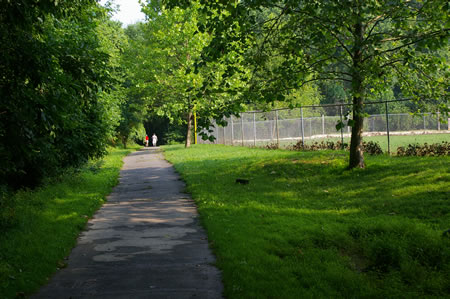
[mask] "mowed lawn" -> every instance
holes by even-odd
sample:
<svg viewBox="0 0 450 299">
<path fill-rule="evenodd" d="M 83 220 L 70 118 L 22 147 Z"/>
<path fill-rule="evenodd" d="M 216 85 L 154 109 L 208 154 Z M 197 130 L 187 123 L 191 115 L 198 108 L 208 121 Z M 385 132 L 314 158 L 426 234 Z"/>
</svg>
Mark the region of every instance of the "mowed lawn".
<svg viewBox="0 0 450 299">
<path fill-rule="evenodd" d="M 444 133 L 440 134 L 429 134 L 407 135 L 391 135 L 389 139 L 390 149 L 391 153 L 396 153 L 398 147 L 402 146 L 406 147 L 410 144 L 420 144 L 422 145 L 426 143 L 429 144 L 439 143 L 446 142 L 450 142 L 450 133 Z M 383 151 L 387 153 L 388 147 L 388 139 L 386 134 L 382 136 L 367 136 L 363 137 L 363 141 L 371 141 L 379 143 Z M 350 143 L 350 138 L 344 138 L 344 142 Z M 339 137 L 333 141 L 340 141 Z"/>
<path fill-rule="evenodd" d="M 397 148 L 401 146 L 406 147 L 410 144 L 430 144 L 446 142 L 450 142 L 450 133 L 443 133 L 439 134 L 428 134 L 406 135 L 391 135 L 389 142 L 390 152 L 395 155 Z M 387 135 L 382 135 L 378 136 L 364 136 L 363 140 L 367 142 L 372 141 L 378 143 L 384 152 L 388 152 L 388 140 Z M 338 137 L 334 137 L 332 138 L 323 138 L 305 139 L 305 144 L 311 144 L 315 142 L 324 142 L 331 141 L 336 142 L 342 139 Z M 296 141 L 289 142 L 287 141 L 281 141 L 281 147 L 291 146 L 297 142 L 300 138 Z M 350 144 L 350 137 L 344 137 L 344 142 Z M 256 144 L 259 146 L 264 146 L 268 142 L 264 143 Z M 236 145 L 240 145 L 240 143 L 236 141 Z"/>
<path fill-rule="evenodd" d="M 222 270 L 226 297 L 231 298 L 299 298 L 346 297 L 353 298 L 368 297 L 379 298 L 442 297 L 450 296 L 450 235 L 443 233 L 450 228 L 450 157 L 412 157 L 366 156 L 367 169 L 346 171 L 348 152 L 339 151 L 300 152 L 211 145 L 196 145 L 189 149 L 178 146 L 164 147 L 166 158 L 173 163 L 186 182 L 188 190 L 196 201 L 202 222 L 207 230 L 210 244 L 217 256 L 217 265 Z M 236 178 L 249 179 L 249 184 L 235 184 Z"/>
</svg>

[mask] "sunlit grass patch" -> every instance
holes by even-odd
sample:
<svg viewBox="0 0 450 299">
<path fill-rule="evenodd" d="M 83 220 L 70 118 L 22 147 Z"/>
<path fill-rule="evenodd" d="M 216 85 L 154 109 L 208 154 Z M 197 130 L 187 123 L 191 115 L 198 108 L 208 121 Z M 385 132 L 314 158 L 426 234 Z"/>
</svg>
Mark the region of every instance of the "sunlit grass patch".
<svg viewBox="0 0 450 299">
<path fill-rule="evenodd" d="M 165 154 L 182 175 L 197 203 L 201 218 L 208 231 L 211 246 L 217 254 L 218 266 L 222 269 L 225 285 L 225 293 L 228 297 L 251 298 L 356 297 L 398 297 L 447 296 L 450 290 L 450 238 L 442 237 L 442 232 L 450 228 L 450 184 L 449 157 L 392 157 L 386 156 L 366 157 L 367 169 L 346 170 L 348 153 L 338 151 L 304 152 L 256 149 L 215 145 L 203 145 L 185 149 L 181 147 L 165 147 Z M 249 179 L 249 185 L 236 184 L 236 178 Z"/>
</svg>

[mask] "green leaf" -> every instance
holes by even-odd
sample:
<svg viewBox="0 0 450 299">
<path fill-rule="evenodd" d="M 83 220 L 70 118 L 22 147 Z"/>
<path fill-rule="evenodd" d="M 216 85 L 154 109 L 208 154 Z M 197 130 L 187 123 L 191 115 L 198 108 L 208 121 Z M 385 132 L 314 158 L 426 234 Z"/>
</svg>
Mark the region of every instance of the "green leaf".
<svg viewBox="0 0 450 299">
<path fill-rule="evenodd" d="M 344 128 L 345 126 L 345 125 L 342 121 L 338 121 L 338 122 L 335 127 L 336 127 L 337 132 L 338 131 Z"/>
</svg>

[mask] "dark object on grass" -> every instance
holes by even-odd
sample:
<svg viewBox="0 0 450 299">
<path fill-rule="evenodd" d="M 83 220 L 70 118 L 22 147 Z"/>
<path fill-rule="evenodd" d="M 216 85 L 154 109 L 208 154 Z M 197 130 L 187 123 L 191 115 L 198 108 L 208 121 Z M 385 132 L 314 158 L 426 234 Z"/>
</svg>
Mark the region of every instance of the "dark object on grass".
<svg viewBox="0 0 450 299">
<path fill-rule="evenodd" d="M 249 184 L 249 180 L 245 179 L 239 179 L 239 178 L 234 182 L 239 183 L 245 185 L 245 184 Z"/>
<path fill-rule="evenodd" d="M 442 235 L 444 237 L 449 237 L 450 239 L 450 229 L 449 229 L 445 231 L 444 231 Z"/>
</svg>

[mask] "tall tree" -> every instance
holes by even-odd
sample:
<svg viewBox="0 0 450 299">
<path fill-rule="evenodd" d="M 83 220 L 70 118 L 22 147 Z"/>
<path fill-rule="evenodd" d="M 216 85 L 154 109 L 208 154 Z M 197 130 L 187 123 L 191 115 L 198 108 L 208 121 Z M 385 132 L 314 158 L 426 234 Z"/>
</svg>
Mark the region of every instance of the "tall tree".
<svg viewBox="0 0 450 299">
<path fill-rule="evenodd" d="M 121 27 L 121 23 L 107 18 L 97 26 L 97 33 L 100 43 L 102 52 L 107 53 L 109 57 L 108 61 L 109 69 L 112 81 L 112 88 L 106 92 L 101 92 L 99 99 L 100 104 L 104 107 L 104 118 L 109 120 L 108 123 L 108 138 L 113 144 L 117 135 L 117 128 L 121 125 L 126 113 L 123 108 L 126 104 L 127 94 L 125 84 L 127 77 L 127 69 L 126 64 L 123 63 L 124 52 L 129 48 L 128 39 L 124 29 Z"/>
<path fill-rule="evenodd" d="M 259 97 L 274 100 L 282 99 L 286 91 L 314 81 L 339 81 L 348 82 L 351 87 L 353 110 L 352 119 L 348 121 L 352 128 L 349 167 L 365 167 L 363 155 L 362 140 L 365 98 L 372 93 L 378 93 L 391 85 L 389 81 L 395 76 L 405 95 L 413 96 L 417 99 L 431 98 L 440 99 L 448 97 L 447 85 L 449 72 L 448 61 L 435 53 L 438 48 L 445 48 L 448 53 L 449 21 L 449 2 L 444 0 L 341 0 L 333 1 L 313 0 L 295 1 L 291 0 L 277 1 L 201 1 L 203 12 L 208 15 L 205 31 L 214 32 L 214 37 L 204 56 L 213 60 L 230 51 L 240 51 L 255 75 L 264 72 L 264 80 L 253 80 L 250 91 Z M 187 5 L 188 1 L 178 1 L 166 0 L 170 6 Z M 441 101 L 440 111 L 448 114 L 448 106 Z M 276 56 L 279 63 L 273 67 L 273 60 Z M 235 72 L 234 68 L 229 68 L 229 72 Z"/>
<path fill-rule="evenodd" d="M 187 125 L 185 146 L 190 147 L 191 142 L 193 114 L 195 110 L 201 110 L 205 103 L 205 98 L 201 96 L 201 89 L 205 74 L 205 68 L 194 70 L 196 61 L 209 40 L 209 36 L 204 33 L 198 33 L 197 22 L 199 15 L 195 3 L 185 9 L 179 9 L 168 10 L 157 2 L 151 1 L 143 9 L 149 20 L 145 25 L 144 30 L 145 38 L 142 42 L 142 50 L 135 59 L 136 64 L 137 84 L 145 95 L 148 105 L 158 115 L 167 117 L 175 122 L 180 120 Z"/>
<path fill-rule="evenodd" d="M 0 1 L 0 159 L 2 163 L 0 170 L 0 185 L 6 184 L 15 187 L 37 184 L 44 176 L 54 174 L 60 169 L 70 166 L 76 166 L 90 158 L 102 155 L 105 151 L 105 137 L 108 133 L 108 120 L 105 116 L 105 107 L 99 100 L 100 93 L 110 88 L 108 54 L 102 51 L 97 35 L 96 29 L 101 19 L 105 17 L 105 11 L 93 0 L 58 1 L 46 0 L 24 0 L 22 1 Z"/>
</svg>

